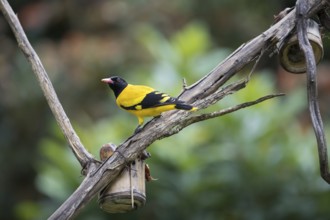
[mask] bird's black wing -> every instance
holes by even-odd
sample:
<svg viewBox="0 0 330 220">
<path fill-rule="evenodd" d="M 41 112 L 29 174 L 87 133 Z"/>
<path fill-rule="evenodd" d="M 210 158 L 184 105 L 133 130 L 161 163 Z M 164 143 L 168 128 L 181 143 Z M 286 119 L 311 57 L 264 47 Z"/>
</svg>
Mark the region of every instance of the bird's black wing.
<svg viewBox="0 0 330 220">
<path fill-rule="evenodd" d="M 148 93 L 139 105 L 141 105 L 142 109 L 149 108 L 166 105 L 172 104 L 176 104 L 181 103 L 179 100 L 164 93 L 162 93 L 158 91 L 155 91 Z"/>
</svg>

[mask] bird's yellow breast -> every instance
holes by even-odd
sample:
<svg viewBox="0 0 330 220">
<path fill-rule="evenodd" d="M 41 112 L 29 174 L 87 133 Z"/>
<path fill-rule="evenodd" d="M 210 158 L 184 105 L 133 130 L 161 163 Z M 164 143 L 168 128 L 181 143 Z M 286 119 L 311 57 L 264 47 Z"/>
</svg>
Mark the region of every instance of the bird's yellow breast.
<svg viewBox="0 0 330 220">
<path fill-rule="evenodd" d="M 153 88 L 146 86 L 138 85 L 134 85 L 128 84 L 126 88 L 120 94 L 116 99 L 116 102 L 118 106 L 128 107 L 133 106 L 142 102 L 146 95 L 154 90 Z"/>
</svg>

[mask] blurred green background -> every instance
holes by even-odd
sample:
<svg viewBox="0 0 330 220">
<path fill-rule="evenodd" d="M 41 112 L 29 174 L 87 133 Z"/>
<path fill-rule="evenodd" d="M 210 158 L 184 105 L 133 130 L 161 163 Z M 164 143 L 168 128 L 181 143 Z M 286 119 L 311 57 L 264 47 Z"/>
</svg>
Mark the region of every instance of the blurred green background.
<svg viewBox="0 0 330 220">
<path fill-rule="evenodd" d="M 110 75 L 120 75 L 130 83 L 149 85 L 174 96 L 180 93 L 184 77 L 189 85 L 201 78 L 239 46 L 267 29 L 273 21 L 273 16 L 283 9 L 294 5 L 296 1 L 230 0 L 179 0 L 175 1 L 155 0 L 125 1 L 121 0 L 75 1 L 21 1 L 9 1 L 22 23 L 28 37 L 41 59 L 51 79 L 64 108 L 85 146 L 97 157 L 100 146 L 108 142 L 120 144 L 133 132 L 137 124 L 136 118 L 117 108 L 111 90 L 99 80 Z M 320 178 L 316 145 L 306 108 L 305 75 L 296 75 L 285 72 L 279 65 L 278 58 L 265 56 L 261 61 L 247 88 L 222 100 L 215 106 L 205 111 L 221 109 L 277 92 L 286 92 L 286 96 L 268 101 L 226 116 L 192 125 L 176 135 L 156 142 L 148 149 L 153 157 L 146 162 L 151 166 L 152 175 L 159 180 L 147 184 L 147 204 L 142 209 L 126 214 L 108 214 L 99 209 L 95 198 L 76 219 L 173 219 L 207 220 L 230 219 L 330 219 L 330 186 Z M 0 26 L 0 219 L 46 219 L 72 193 L 82 180 L 79 164 L 68 147 L 49 109 L 29 64 L 19 50 L 6 21 L 0 16 Z M 324 38 L 325 58 L 318 67 L 320 103 L 328 138 L 330 113 L 329 40 Z M 249 72 L 250 65 L 236 79 Z"/>
</svg>

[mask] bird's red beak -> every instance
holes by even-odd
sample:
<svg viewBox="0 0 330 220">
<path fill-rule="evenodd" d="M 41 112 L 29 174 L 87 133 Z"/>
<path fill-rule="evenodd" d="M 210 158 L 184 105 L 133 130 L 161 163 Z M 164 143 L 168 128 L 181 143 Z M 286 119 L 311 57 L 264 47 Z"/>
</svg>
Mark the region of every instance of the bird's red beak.
<svg viewBox="0 0 330 220">
<path fill-rule="evenodd" d="M 107 83 L 112 84 L 113 84 L 113 80 L 112 82 L 111 78 L 105 78 L 100 81 Z"/>
</svg>

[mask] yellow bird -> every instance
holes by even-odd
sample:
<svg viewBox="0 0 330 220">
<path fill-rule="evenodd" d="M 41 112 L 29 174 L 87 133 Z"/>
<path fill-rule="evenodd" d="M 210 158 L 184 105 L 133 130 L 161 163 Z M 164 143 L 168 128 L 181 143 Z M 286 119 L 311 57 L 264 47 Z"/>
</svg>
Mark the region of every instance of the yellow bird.
<svg viewBox="0 0 330 220">
<path fill-rule="evenodd" d="M 159 116 L 163 112 L 177 109 L 189 111 L 193 111 L 197 110 L 197 108 L 183 102 L 162 92 L 156 91 L 152 88 L 147 86 L 139 85 L 133 85 L 129 84 L 123 79 L 117 76 L 102 79 L 101 81 L 107 83 L 113 91 L 116 98 L 116 104 L 121 108 L 135 115 L 138 119 L 138 126 L 135 132 L 139 131 L 144 121 L 144 117 Z"/>
</svg>

